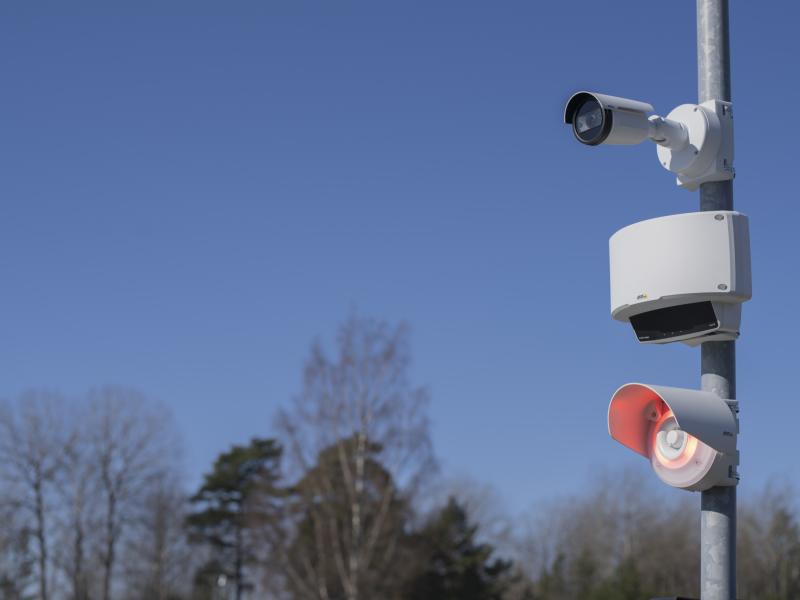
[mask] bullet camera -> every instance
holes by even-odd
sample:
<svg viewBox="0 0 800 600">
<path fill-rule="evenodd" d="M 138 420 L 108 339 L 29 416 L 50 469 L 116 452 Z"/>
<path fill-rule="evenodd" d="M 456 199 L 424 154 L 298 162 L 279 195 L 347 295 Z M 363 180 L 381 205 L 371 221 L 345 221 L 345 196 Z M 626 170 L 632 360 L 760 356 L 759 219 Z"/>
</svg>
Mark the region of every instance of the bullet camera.
<svg viewBox="0 0 800 600">
<path fill-rule="evenodd" d="M 650 125 L 647 114 L 654 111 L 652 105 L 635 100 L 584 91 L 574 94 L 567 103 L 564 114 L 564 122 L 572 125 L 573 133 L 579 142 L 592 146 L 602 144 L 631 145 L 638 144 L 647 139 L 650 131 Z"/>
<path fill-rule="evenodd" d="M 691 491 L 703 491 L 712 487 L 738 485 L 738 475 L 736 471 L 739 461 L 737 448 L 738 422 L 735 412 L 738 406 L 736 402 L 723 400 L 712 392 L 635 383 L 620 387 L 612 397 L 608 412 L 608 429 L 612 438 L 649 460 L 657 476 L 665 483 L 674 487 Z"/>
<path fill-rule="evenodd" d="M 609 241 L 611 317 L 631 324 L 640 343 L 665 343 L 681 341 L 691 346 L 710 341 L 734 341 L 739 335 L 742 303 L 750 299 L 752 295 L 748 218 L 736 211 L 708 211 L 665 216 L 632 224 L 614 233 Z"/>
<path fill-rule="evenodd" d="M 564 123 L 571 125 L 576 139 L 583 144 L 593 146 L 604 144 L 617 145 L 636 145 L 648 138 L 658 145 L 658 159 L 663 167 L 677 174 L 677 185 L 695 191 L 702 183 L 728 180 L 734 178 L 733 159 L 733 127 L 731 103 L 714 100 L 700 104 L 686 104 L 678 106 L 666 118 L 656 115 L 647 116 L 654 111 L 653 105 L 644 102 L 582 90 L 572 95 L 567 102 L 564 112 Z"/>
</svg>

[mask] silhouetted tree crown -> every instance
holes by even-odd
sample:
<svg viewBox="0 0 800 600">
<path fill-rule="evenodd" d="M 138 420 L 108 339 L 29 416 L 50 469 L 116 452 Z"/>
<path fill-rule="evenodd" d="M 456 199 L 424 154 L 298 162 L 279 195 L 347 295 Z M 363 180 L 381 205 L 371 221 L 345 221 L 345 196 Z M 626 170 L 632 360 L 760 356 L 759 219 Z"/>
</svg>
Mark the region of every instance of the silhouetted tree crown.
<svg viewBox="0 0 800 600">
<path fill-rule="evenodd" d="M 491 545 L 477 542 L 478 526 L 469 522 L 467 512 L 453 497 L 448 502 L 415 537 L 420 552 L 423 557 L 421 572 L 412 578 L 407 587 L 407 597 L 417 600 L 501 600 L 509 584 L 508 576 L 512 565 L 509 561 L 493 558 L 494 550 Z"/>
<path fill-rule="evenodd" d="M 186 521 L 191 540 L 198 543 L 206 543 L 214 549 L 214 559 L 201 570 L 208 573 L 210 564 L 214 565 L 216 571 L 206 576 L 211 586 L 219 575 L 230 578 L 235 586 L 237 599 L 241 598 L 244 592 L 252 587 L 246 576 L 246 568 L 257 560 L 258 554 L 256 546 L 263 541 L 250 534 L 263 522 L 271 520 L 278 510 L 276 503 L 281 494 L 278 484 L 282 451 L 280 446 L 275 440 L 255 438 L 246 446 L 236 445 L 218 456 L 211 471 L 205 475 L 203 484 L 190 500 L 197 509 L 188 515 Z"/>
</svg>

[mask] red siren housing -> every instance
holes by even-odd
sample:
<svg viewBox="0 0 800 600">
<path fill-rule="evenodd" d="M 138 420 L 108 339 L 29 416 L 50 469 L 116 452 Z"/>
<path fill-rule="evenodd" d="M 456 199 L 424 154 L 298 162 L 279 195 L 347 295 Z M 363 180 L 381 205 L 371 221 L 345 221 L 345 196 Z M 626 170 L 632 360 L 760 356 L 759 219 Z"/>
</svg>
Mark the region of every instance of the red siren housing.
<svg viewBox="0 0 800 600">
<path fill-rule="evenodd" d="M 736 470 L 738 463 L 738 452 L 736 448 L 738 421 L 730 404 L 713 393 L 704 391 L 636 383 L 629 383 L 616 390 L 609 405 L 608 426 L 611 437 L 649 460 L 659 478 L 670 486 L 693 491 L 702 491 L 718 485 L 735 485 L 739 482 Z"/>
</svg>

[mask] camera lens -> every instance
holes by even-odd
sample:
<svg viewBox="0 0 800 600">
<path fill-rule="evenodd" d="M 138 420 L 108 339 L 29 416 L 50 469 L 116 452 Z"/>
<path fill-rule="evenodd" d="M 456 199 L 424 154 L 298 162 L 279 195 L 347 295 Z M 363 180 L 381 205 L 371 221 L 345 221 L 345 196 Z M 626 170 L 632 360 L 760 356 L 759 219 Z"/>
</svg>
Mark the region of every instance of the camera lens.
<svg viewBox="0 0 800 600">
<path fill-rule="evenodd" d="M 574 131 L 579 140 L 585 143 L 590 144 L 601 142 L 604 132 L 605 117 L 603 108 L 595 98 L 589 98 L 580 106 L 575 114 L 574 123 Z"/>
</svg>

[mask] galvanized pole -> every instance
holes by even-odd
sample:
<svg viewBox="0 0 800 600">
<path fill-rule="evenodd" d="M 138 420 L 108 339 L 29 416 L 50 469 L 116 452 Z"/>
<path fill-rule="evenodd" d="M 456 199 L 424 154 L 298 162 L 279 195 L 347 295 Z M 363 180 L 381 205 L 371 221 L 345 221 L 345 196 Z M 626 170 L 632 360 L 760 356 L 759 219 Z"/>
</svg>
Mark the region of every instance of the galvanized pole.
<svg viewBox="0 0 800 600">
<path fill-rule="evenodd" d="M 702 493 L 701 505 L 701 600 L 736 600 L 736 486 L 716 487 Z M 716 99 L 731 101 L 728 0 L 697 0 L 698 93 L 700 102 Z M 735 362 L 735 341 L 725 342 L 709 342 L 701 345 L 701 389 L 715 393 L 725 399 L 734 399 L 736 395 Z M 733 210 L 733 190 L 732 181 L 705 183 L 700 186 L 700 211 Z"/>
</svg>

